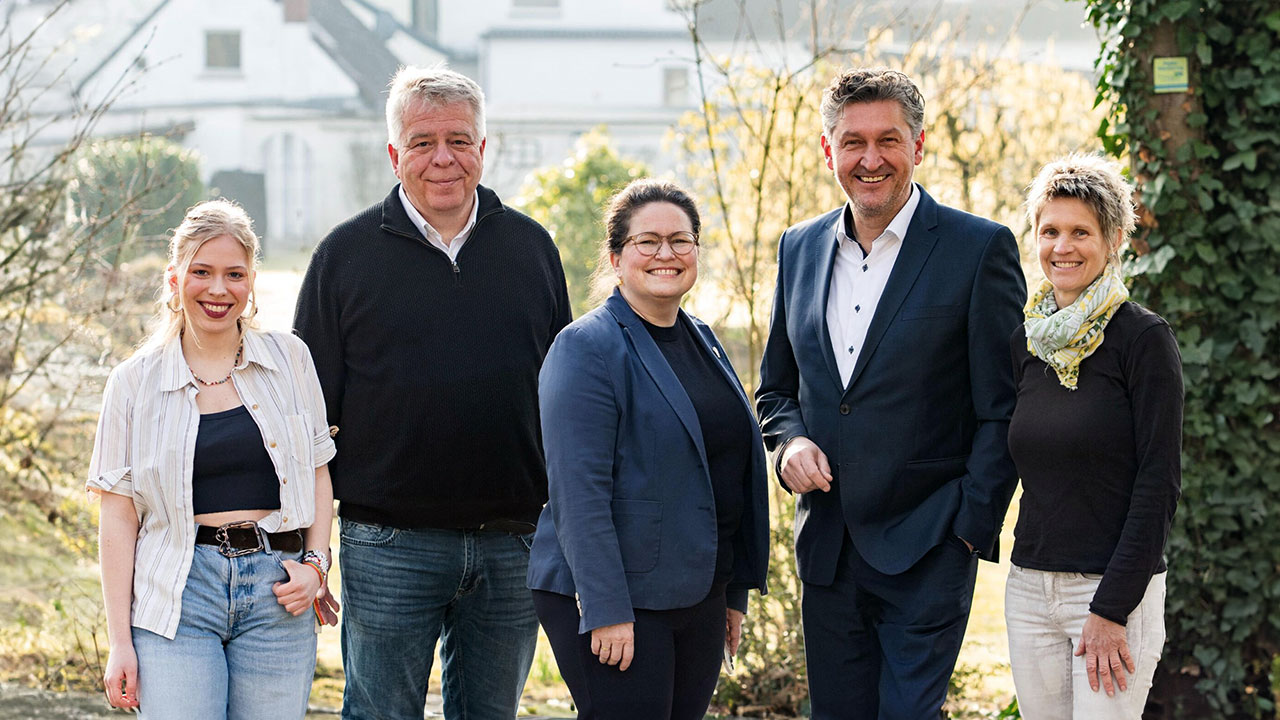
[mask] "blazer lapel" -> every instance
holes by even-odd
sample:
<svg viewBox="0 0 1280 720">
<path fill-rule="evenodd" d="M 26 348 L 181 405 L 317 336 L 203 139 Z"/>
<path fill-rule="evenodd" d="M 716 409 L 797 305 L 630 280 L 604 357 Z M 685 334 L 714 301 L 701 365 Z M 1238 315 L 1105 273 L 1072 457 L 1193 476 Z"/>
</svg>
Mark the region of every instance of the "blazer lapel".
<svg viewBox="0 0 1280 720">
<path fill-rule="evenodd" d="M 852 388 L 869 362 L 883 336 L 915 282 L 937 241 L 936 203 L 920 186 L 916 187 L 921 193 L 920 201 L 878 304 L 860 354 L 845 392 Z"/>
<path fill-rule="evenodd" d="M 837 250 L 838 236 L 837 231 L 839 223 L 843 222 L 844 212 L 843 207 L 835 216 L 835 222 L 827 227 L 824 233 L 818 237 L 820 251 L 817 257 L 816 276 L 822 279 L 822 285 L 816 301 L 813 306 L 811 322 L 816 329 L 823 359 L 832 380 L 837 387 L 841 386 L 841 378 L 832 348 L 832 343 L 826 319 L 826 311 L 829 299 L 832 271 Z"/>
<path fill-rule="evenodd" d="M 605 303 L 606 307 L 619 323 L 643 365 L 692 438 L 704 467 L 708 467 L 703 437 L 695 409 L 683 386 L 639 318 L 616 289 Z"/>
</svg>

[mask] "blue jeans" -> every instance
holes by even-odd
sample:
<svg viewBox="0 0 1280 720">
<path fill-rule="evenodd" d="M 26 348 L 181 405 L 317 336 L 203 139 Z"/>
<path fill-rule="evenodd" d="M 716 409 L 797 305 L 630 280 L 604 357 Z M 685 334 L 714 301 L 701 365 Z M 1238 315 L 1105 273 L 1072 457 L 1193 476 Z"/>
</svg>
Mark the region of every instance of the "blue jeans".
<svg viewBox="0 0 1280 720">
<path fill-rule="evenodd" d="M 342 651 L 346 680 L 342 717 L 349 720 L 422 719 L 436 642 L 441 641 L 444 713 L 451 720 L 493 720 L 514 718 L 534 654 L 538 623 L 525 581 L 531 537 L 488 531 L 438 530 L 408 530 L 357 522 L 341 518 Z"/>
<path fill-rule="evenodd" d="M 138 662 L 140 717 L 164 720 L 171 718 L 209 719 L 302 718 L 306 711 L 315 667 L 316 641 L 314 614 L 290 615 L 277 601 L 271 585 L 288 580 L 281 559 L 298 559 L 302 553 L 259 552 L 234 558 L 223 557 L 214 546 L 196 544 L 192 564 L 182 596 L 181 618 L 174 640 L 140 628 L 131 629 Z"/>
</svg>

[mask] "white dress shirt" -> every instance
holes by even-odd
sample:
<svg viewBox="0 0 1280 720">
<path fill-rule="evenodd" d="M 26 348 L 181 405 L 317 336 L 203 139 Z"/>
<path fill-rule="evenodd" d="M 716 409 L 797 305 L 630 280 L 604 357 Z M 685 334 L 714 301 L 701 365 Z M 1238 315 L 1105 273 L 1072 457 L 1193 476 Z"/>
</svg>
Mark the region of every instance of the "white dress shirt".
<svg viewBox="0 0 1280 720">
<path fill-rule="evenodd" d="M 837 225 L 836 240 L 838 244 L 832 272 L 826 312 L 826 320 L 834 354 L 843 385 L 847 387 L 860 354 L 871 322 L 897 257 L 912 217 L 919 203 L 920 195 L 913 182 L 909 199 L 881 234 L 872 243 L 871 252 L 865 254 L 854 236 L 849 235 L 852 210 L 848 205 Z"/>
<path fill-rule="evenodd" d="M 158 346 L 145 346 L 113 370 L 107 382 L 85 489 L 92 493 L 108 492 L 131 497 L 139 520 L 133 575 L 132 625 L 173 639 L 181 617 L 181 600 L 194 553 L 195 527 L 192 503 L 192 467 L 201 414 L 196 402 L 198 387 L 182 353 L 180 338 Z M 244 331 L 242 362 L 231 372 L 231 382 L 258 428 L 278 476 L 281 507 L 257 523 L 268 533 L 308 528 L 315 519 L 315 468 L 327 464 L 337 452 L 330 437 L 324 400 L 310 352 L 300 339 L 287 333 Z"/>
<path fill-rule="evenodd" d="M 459 251 L 468 238 L 477 221 L 478 207 L 478 191 L 474 192 L 472 206 L 468 221 L 461 230 L 448 244 L 444 243 L 441 233 L 429 224 L 408 198 L 402 183 L 398 192 L 403 205 L 410 219 L 427 241 L 433 246 L 445 252 L 451 262 L 455 262 Z"/>
</svg>

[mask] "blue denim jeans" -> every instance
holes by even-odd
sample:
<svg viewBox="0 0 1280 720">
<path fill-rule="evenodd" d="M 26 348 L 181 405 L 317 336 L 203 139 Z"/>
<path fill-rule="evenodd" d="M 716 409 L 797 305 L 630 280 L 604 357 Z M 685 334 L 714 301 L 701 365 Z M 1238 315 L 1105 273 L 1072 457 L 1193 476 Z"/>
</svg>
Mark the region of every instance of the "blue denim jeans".
<svg viewBox="0 0 1280 720">
<path fill-rule="evenodd" d="M 424 714 L 425 700 L 437 639 L 441 644 L 444 713 L 449 720 L 494 720 L 514 718 L 534 654 L 538 623 L 525 581 L 531 537 L 488 531 L 438 530 L 408 530 L 357 522 L 341 518 L 342 651 L 346 680 L 342 717 L 349 720 L 420 720 Z"/>
<path fill-rule="evenodd" d="M 182 596 L 181 618 L 174 640 L 140 628 L 131 629 L 137 659 L 141 718 L 206 720 L 304 717 L 314 674 L 316 651 L 315 618 L 310 612 L 297 617 L 286 612 L 272 592 L 272 584 L 288 580 L 282 559 L 299 559 L 301 553 L 260 552 L 233 558 L 223 557 L 213 545 L 195 545 L 193 562 Z"/>
</svg>

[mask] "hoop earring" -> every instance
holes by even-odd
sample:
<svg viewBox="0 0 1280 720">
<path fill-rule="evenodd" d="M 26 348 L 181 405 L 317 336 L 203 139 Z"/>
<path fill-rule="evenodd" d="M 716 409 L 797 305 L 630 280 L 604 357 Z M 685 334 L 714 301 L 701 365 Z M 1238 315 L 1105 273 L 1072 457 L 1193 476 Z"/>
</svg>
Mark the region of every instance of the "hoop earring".
<svg viewBox="0 0 1280 720">
<path fill-rule="evenodd" d="M 181 311 L 181 300 L 178 295 L 174 294 L 170 298 L 166 303 L 166 307 L 172 312 L 176 314 Z"/>
</svg>

